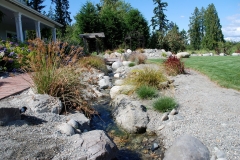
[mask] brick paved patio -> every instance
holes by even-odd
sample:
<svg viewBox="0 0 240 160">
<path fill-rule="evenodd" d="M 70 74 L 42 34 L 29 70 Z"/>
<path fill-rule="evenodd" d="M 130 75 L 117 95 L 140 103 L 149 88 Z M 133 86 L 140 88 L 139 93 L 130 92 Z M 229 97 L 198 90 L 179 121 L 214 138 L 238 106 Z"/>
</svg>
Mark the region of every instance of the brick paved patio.
<svg viewBox="0 0 240 160">
<path fill-rule="evenodd" d="M 32 82 L 31 78 L 30 77 L 27 73 L 23 74 L 22 74 L 15 76 L 2 79 L 0 79 L 0 99 L 6 98 L 7 97 L 21 92 L 27 89 L 31 86 Z"/>
</svg>

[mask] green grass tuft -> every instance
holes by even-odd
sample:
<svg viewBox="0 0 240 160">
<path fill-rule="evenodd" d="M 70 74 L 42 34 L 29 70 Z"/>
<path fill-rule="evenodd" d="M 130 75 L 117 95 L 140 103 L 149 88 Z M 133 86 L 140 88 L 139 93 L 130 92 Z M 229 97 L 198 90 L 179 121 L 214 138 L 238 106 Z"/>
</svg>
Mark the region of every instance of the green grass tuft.
<svg viewBox="0 0 240 160">
<path fill-rule="evenodd" d="M 152 98 L 157 94 L 157 89 L 153 87 L 145 86 L 140 86 L 142 87 L 138 88 L 136 92 L 139 98 L 143 99 Z"/>
<path fill-rule="evenodd" d="M 136 63 L 132 62 L 131 63 L 130 62 L 128 66 L 131 67 L 135 66 L 135 64 Z"/>
<path fill-rule="evenodd" d="M 153 103 L 153 107 L 158 111 L 162 112 L 166 112 L 171 110 L 175 108 L 177 104 L 175 100 L 173 98 L 169 97 L 162 97 L 158 99 Z"/>
</svg>

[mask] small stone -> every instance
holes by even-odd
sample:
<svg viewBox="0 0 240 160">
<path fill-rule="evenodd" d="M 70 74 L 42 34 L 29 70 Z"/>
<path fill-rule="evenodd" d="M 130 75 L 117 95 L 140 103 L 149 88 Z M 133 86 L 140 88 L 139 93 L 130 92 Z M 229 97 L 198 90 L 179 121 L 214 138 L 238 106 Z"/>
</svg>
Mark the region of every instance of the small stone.
<svg viewBox="0 0 240 160">
<path fill-rule="evenodd" d="M 168 119 L 168 114 L 170 113 L 167 112 L 165 113 L 164 113 L 161 119 L 161 121 L 169 120 Z"/>
<path fill-rule="evenodd" d="M 170 113 L 170 115 L 174 115 L 178 114 L 178 111 L 175 109 L 173 109 Z"/>
<path fill-rule="evenodd" d="M 120 74 L 119 73 L 115 73 L 117 74 L 114 74 L 114 78 L 120 78 Z"/>
<path fill-rule="evenodd" d="M 152 153 L 153 152 L 159 148 L 159 145 L 157 143 L 153 143 L 151 149 Z"/>
</svg>

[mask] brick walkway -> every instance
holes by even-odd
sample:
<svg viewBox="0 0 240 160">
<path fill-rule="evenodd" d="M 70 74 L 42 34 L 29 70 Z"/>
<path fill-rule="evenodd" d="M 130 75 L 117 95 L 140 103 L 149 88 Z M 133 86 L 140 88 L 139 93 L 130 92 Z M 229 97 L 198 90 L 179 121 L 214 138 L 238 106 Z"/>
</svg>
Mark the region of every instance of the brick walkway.
<svg viewBox="0 0 240 160">
<path fill-rule="evenodd" d="M 6 98 L 7 97 L 18 93 L 23 91 L 27 89 L 31 86 L 32 82 L 32 81 L 29 75 L 25 73 L 26 74 L 21 74 L 13 77 L 3 78 L 5 79 L 0 79 L 0 99 Z"/>
</svg>

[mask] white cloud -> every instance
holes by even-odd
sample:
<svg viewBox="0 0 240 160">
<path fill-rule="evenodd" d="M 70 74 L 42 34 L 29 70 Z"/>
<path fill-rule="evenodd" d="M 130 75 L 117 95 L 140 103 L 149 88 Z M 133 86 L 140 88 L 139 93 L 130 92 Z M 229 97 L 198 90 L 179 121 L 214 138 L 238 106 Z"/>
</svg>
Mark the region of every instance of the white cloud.
<svg viewBox="0 0 240 160">
<path fill-rule="evenodd" d="M 186 17 L 182 15 L 179 17 L 183 18 Z"/>
<path fill-rule="evenodd" d="M 229 24 L 228 25 L 223 27 L 222 29 L 224 36 L 226 40 L 239 41 L 240 41 L 240 14 L 237 14 L 227 17 L 227 19 L 229 22 Z"/>
</svg>

